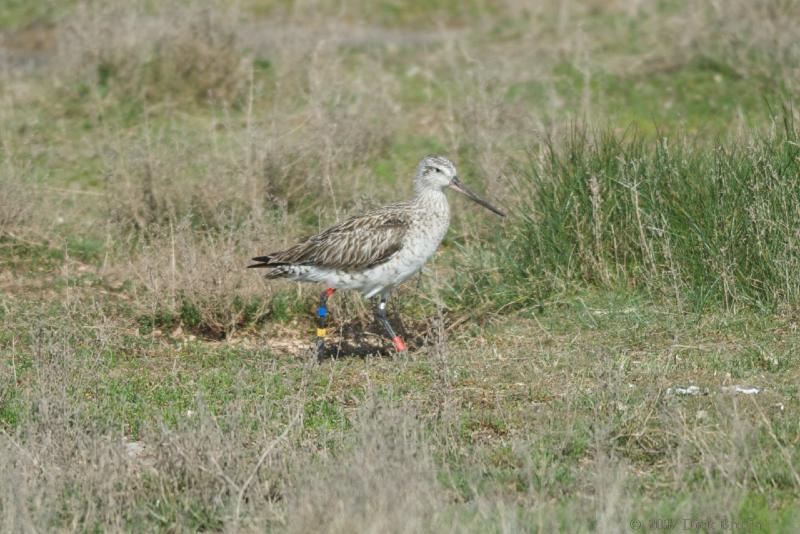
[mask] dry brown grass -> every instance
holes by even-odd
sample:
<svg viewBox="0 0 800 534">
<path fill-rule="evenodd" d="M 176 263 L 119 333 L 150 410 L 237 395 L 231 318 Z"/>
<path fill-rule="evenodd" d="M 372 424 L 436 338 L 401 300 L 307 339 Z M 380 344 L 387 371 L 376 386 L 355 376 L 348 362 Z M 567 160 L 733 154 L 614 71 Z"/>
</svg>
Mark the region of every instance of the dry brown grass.
<svg viewBox="0 0 800 534">
<path fill-rule="evenodd" d="M 701 20 L 703 28 L 692 27 L 690 40 L 693 51 L 698 56 L 723 63 L 726 67 L 734 70 L 739 76 L 752 79 L 757 83 L 775 83 L 781 85 L 781 89 L 791 91 L 800 81 L 798 67 L 800 60 L 799 30 L 794 22 L 800 17 L 800 1 L 776 2 L 765 0 L 748 1 L 737 1 L 715 3 L 693 2 L 691 8 L 697 16 L 693 18 L 698 25 Z"/>
<path fill-rule="evenodd" d="M 30 207 L 25 190 L 16 178 L 3 176 L 0 180 L 0 236 L 16 235 L 19 231 L 26 223 L 30 216 Z"/>
<path fill-rule="evenodd" d="M 135 250 L 132 260 L 128 265 L 118 266 L 117 276 L 122 278 L 124 272 L 131 273 L 136 281 L 131 297 L 154 317 L 166 312 L 174 316 L 174 324 L 168 325 L 174 329 L 183 321 L 183 326 L 213 338 L 222 338 L 242 327 L 255 325 L 266 319 L 270 310 L 270 302 L 276 285 L 268 286 L 260 276 L 245 276 L 246 259 L 252 250 L 256 250 L 270 234 L 268 226 L 249 221 L 218 232 L 192 229 L 191 221 L 183 220 L 153 235 L 150 243 L 143 244 L 140 250 Z"/>
<path fill-rule="evenodd" d="M 323 451 L 320 458 L 314 460 L 300 472 L 288 492 L 286 515 L 290 532 L 307 532 L 325 524 L 325 530 L 331 532 L 421 532 L 427 530 L 446 507 L 448 498 L 437 483 L 435 463 L 431 444 L 425 436 L 426 432 L 414 413 L 405 408 L 370 398 L 360 407 L 347 436 L 341 436 L 344 454 L 332 456 Z"/>
<path fill-rule="evenodd" d="M 245 94 L 249 77 L 249 61 L 238 40 L 232 11 L 215 8 L 214 2 L 201 3 L 196 7 L 175 1 L 153 3 L 137 2 L 79 3 L 74 13 L 59 27 L 57 59 L 63 82 L 70 90 L 89 91 L 100 111 L 109 103 L 128 100 L 159 105 L 180 104 L 183 99 L 227 105 L 239 103 Z"/>
</svg>

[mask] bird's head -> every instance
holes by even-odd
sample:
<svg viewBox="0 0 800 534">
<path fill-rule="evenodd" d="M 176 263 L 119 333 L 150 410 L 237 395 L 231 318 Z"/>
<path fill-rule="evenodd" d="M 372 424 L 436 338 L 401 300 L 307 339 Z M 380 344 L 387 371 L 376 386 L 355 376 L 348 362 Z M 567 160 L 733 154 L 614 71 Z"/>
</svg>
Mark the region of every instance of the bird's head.
<svg viewBox="0 0 800 534">
<path fill-rule="evenodd" d="M 456 169 L 453 163 L 446 158 L 434 155 L 429 155 L 422 159 L 418 166 L 417 173 L 415 180 L 415 187 L 418 191 L 432 189 L 440 190 L 449 186 L 452 180 L 457 177 Z"/>
<path fill-rule="evenodd" d="M 457 175 L 456 169 L 453 163 L 446 158 L 440 156 L 430 155 L 422 159 L 418 167 L 414 185 L 415 189 L 418 193 L 429 190 L 436 190 L 440 191 L 446 187 L 448 187 L 466 196 L 475 202 L 495 213 L 501 216 L 506 216 L 504 213 L 487 202 L 465 187 Z"/>
</svg>

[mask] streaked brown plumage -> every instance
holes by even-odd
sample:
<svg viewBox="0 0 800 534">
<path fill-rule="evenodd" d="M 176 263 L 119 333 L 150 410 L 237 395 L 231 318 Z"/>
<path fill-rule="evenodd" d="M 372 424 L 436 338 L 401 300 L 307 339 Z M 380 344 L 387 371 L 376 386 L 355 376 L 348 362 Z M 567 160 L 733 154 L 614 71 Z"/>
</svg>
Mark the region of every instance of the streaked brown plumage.
<svg viewBox="0 0 800 534">
<path fill-rule="evenodd" d="M 272 268 L 267 273 L 267 278 L 278 278 L 286 275 L 284 267 L 293 265 L 322 267 L 347 271 L 357 271 L 377 265 L 386 261 L 400 249 L 405 235 L 411 223 L 407 203 L 399 203 L 380 208 L 346 220 L 285 250 L 252 259 L 258 263 L 248 266 L 255 268 Z"/>
</svg>

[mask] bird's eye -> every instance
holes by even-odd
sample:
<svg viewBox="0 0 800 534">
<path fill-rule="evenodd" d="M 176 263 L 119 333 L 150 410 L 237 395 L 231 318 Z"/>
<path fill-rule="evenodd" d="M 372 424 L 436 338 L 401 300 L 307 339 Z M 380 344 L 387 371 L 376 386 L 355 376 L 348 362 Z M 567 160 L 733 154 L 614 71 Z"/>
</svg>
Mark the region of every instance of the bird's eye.
<svg viewBox="0 0 800 534">
<path fill-rule="evenodd" d="M 440 168 L 436 167 L 433 168 L 433 169 L 435 172 L 442 173 L 442 170 Z"/>
</svg>

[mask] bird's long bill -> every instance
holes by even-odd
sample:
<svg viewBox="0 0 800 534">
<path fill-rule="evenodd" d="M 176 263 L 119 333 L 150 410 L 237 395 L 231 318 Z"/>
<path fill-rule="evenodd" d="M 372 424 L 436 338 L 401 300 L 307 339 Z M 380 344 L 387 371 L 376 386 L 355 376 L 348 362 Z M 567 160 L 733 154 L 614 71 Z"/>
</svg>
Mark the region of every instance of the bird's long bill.
<svg viewBox="0 0 800 534">
<path fill-rule="evenodd" d="M 457 176 L 450 181 L 449 187 L 463 194 L 478 204 L 495 213 L 500 216 L 505 217 L 505 213 L 490 204 L 465 187 Z"/>
</svg>

